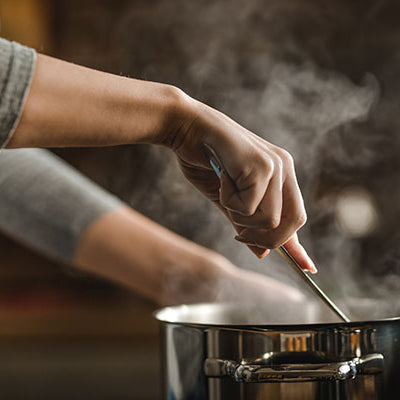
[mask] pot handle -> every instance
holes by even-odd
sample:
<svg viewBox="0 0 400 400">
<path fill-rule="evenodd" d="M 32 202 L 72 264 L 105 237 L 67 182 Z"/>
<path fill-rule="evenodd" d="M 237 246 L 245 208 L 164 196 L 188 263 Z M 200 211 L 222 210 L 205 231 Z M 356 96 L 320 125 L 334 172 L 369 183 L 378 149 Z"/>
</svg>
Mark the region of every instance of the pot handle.
<svg viewBox="0 0 400 400">
<path fill-rule="evenodd" d="M 288 382 L 349 380 L 353 379 L 358 375 L 376 374 L 383 371 L 383 362 L 384 358 L 382 354 L 374 353 L 358 358 L 354 358 L 349 361 L 334 362 L 330 363 L 306 364 L 292 364 L 268 365 L 253 364 L 243 361 L 239 363 L 231 360 L 213 359 L 205 359 L 204 370 L 206 377 L 221 377 L 230 376 L 237 382 Z"/>
</svg>

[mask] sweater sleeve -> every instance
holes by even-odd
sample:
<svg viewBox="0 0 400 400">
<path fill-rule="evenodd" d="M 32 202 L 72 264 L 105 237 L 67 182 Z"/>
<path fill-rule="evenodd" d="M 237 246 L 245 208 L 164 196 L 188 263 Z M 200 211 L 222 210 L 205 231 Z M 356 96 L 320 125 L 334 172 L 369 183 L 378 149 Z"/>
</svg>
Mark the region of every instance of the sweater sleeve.
<svg viewBox="0 0 400 400">
<path fill-rule="evenodd" d="M 31 82 L 36 59 L 36 54 L 34 50 L 23 46 L 17 43 L 0 38 L 0 148 L 5 147 L 12 135 L 18 122 Z"/>
<path fill-rule="evenodd" d="M 71 262 L 80 236 L 91 223 L 104 214 L 124 205 L 120 200 L 104 190 L 50 152 L 42 149 L 0 150 L 0 230 L 32 248 L 54 259 L 67 263 Z"/>
</svg>

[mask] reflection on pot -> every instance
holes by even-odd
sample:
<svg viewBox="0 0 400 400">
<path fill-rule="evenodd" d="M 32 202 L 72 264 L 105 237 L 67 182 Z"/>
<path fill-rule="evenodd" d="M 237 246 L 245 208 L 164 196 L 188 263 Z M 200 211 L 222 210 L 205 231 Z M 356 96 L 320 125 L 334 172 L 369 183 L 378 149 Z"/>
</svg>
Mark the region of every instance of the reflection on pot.
<svg viewBox="0 0 400 400">
<path fill-rule="evenodd" d="M 210 304 L 169 308 L 167 313 L 160 311 L 157 316 L 162 322 L 163 339 L 166 350 L 163 355 L 167 366 L 165 370 L 165 398 L 178 400 L 195 399 L 254 399 L 285 400 L 298 399 L 349 400 L 396 399 L 400 391 L 399 385 L 392 371 L 397 371 L 399 363 L 394 356 L 400 349 L 400 344 L 394 339 L 400 335 L 400 323 L 399 319 L 362 323 L 287 324 L 275 325 L 236 325 L 241 313 L 248 319 L 250 309 L 239 306 Z M 275 309 L 269 312 L 280 312 Z"/>
</svg>

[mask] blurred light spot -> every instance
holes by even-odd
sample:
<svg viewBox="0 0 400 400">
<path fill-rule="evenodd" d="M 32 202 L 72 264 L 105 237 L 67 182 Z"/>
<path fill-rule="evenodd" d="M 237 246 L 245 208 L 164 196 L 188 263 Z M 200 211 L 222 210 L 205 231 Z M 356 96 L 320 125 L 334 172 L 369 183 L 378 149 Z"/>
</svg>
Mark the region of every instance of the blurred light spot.
<svg viewBox="0 0 400 400">
<path fill-rule="evenodd" d="M 344 375 L 348 374 L 351 370 L 351 368 L 348 364 L 344 364 L 339 367 L 339 372 Z"/>
<path fill-rule="evenodd" d="M 371 233 L 376 229 L 378 221 L 378 217 L 375 205 L 372 197 L 368 191 L 361 187 L 356 187 L 352 186 L 344 189 L 338 196 L 336 206 L 336 219 L 344 233 L 352 237 L 362 237 Z"/>
</svg>

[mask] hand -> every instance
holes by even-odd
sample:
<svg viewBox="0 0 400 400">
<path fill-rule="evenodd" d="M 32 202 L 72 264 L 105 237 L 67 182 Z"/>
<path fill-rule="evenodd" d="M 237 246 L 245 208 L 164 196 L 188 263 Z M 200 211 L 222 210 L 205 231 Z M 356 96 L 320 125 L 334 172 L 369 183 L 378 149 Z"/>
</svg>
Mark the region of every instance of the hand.
<svg viewBox="0 0 400 400">
<path fill-rule="evenodd" d="M 307 261 L 301 263 L 303 268 L 313 270 L 313 263 L 292 235 L 307 221 L 301 194 L 298 187 L 291 156 L 285 151 L 250 132 L 223 114 L 190 98 L 172 86 L 124 78 L 78 66 L 39 54 L 32 83 L 21 117 L 12 137 L 6 146 L 10 148 L 27 147 L 43 147 L 99 145 L 112 145 L 128 143 L 165 143 L 175 150 L 186 177 L 218 206 L 227 216 L 240 234 L 238 239 L 249 243 L 253 251 L 261 257 L 268 250 L 287 243 Z M 210 167 L 203 150 L 205 143 L 211 146 L 221 159 L 227 172 L 221 179 L 221 185 Z M 58 111 L 49 113 L 50 108 Z"/>
<path fill-rule="evenodd" d="M 269 303 L 276 301 L 303 302 L 306 298 L 298 289 L 261 274 L 237 268 L 225 258 L 212 252 L 207 252 L 204 257 L 197 258 L 196 262 L 182 266 L 170 267 L 164 271 L 163 282 L 163 289 L 157 301 L 164 305 L 183 304 L 203 302 L 216 302 Z"/>
<path fill-rule="evenodd" d="M 183 172 L 187 179 L 220 208 L 229 219 L 239 234 L 236 239 L 245 243 L 261 258 L 273 249 L 284 244 L 304 269 L 316 272 L 314 264 L 298 241 L 296 231 L 306 223 L 306 214 L 302 197 L 296 178 L 293 159 L 288 152 L 264 140 L 241 126 L 225 115 L 208 106 L 190 99 L 186 108 L 186 119 L 173 133 L 168 142 L 176 154 Z M 223 164 L 226 172 L 222 174 L 220 181 L 210 166 L 204 152 L 204 144 L 208 144 L 216 152 Z"/>
</svg>

